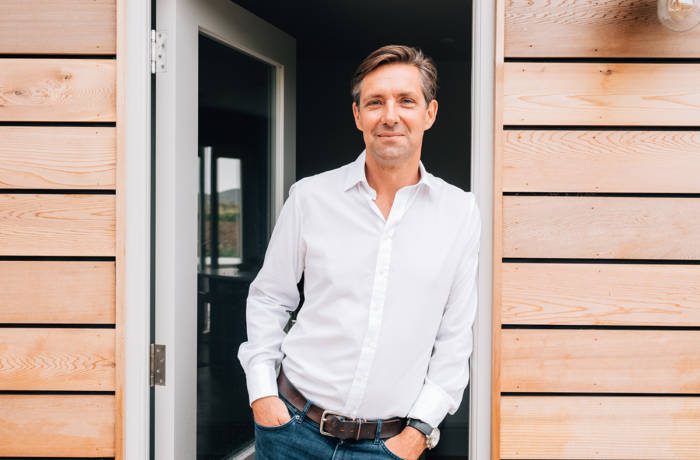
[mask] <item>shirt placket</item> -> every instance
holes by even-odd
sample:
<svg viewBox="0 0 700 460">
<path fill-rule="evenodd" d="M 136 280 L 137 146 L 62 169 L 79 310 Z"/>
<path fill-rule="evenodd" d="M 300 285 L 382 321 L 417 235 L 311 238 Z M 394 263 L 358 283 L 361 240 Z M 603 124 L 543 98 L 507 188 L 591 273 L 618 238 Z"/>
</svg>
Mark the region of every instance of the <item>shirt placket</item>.
<svg viewBox="0 0 700 460">
<path fill-rule="evenodd" d="M 343 412 L 347 415 L 355 417 L 363 400 L 375 354 L 380 332 L 386 296 L 393 243 L 396 228 L 406 210 L 409 200 L 410 190 L 402 190 L 397 193 L 388 218 L 384 224 L 381 232 L 370 301 L 367 330 L 363 342 L 357 367 L 347 400 Z M 375 208 L 372 197 L 368 196 L 370 204 Z"/>
</svg>

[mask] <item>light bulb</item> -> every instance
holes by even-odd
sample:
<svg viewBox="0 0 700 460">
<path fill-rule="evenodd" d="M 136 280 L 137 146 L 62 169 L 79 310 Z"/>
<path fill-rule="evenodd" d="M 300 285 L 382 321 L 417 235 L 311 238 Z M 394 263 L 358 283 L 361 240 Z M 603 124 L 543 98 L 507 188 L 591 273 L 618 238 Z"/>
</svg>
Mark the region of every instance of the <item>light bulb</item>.
<svg viewBox="0 0 700 460">
<path fill-rule="evenodd" d="M 657 12 L 659 20 L 665 26 L 672 30 L 680 32 L 689 30 L 696 26 L 700 21 L 700 0 L 657 0 Z"/>
</svg>

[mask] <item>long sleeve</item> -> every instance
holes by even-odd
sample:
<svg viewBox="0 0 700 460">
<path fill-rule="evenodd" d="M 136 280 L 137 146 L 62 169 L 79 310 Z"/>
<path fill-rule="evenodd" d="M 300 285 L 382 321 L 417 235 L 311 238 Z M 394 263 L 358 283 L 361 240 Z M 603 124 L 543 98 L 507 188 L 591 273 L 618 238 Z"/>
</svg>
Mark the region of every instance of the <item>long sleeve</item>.
<svg viewBox="0 0 700 460">
<path fill-rule="evenodd" d="M 246 309 L 247 341 L 241 344 L 238 353 L 238 357 L 246 374 L 247 385 L 250 403 L 260 398 L 278 394 L 276 380 L 277 368 L 283 357 L 281 345 L 285 337 L 284 327 L 289 319 L 289 312 L 297 308 L 299 301 L 297 285 L 304 270 L 304 259 L 305 249 L 301 239 L 302 221 L 295 185 L 290 190 L 290 195 L 283 207 L 272 234 L 261 270 L 250 286 Z"/>
<path fill-rule="evenodd" d="M 464 235 L 467 243 L 459 262 L 459 266 L 453 282 L 433 348 L 428 370 L 422 389 L 408 414 L 409 417 L 419 419 L 435 427 L 441 422 L 448 413 L 453 414 L 458 409 L 469 378 L 469 365 L 468 361 L 473 349 L 473 341 L 472 326 L 475 319 L 477 306 L 477 285 L 476 280 L 481 222 L 478 207 L 472 194 Z"/>
</svg>

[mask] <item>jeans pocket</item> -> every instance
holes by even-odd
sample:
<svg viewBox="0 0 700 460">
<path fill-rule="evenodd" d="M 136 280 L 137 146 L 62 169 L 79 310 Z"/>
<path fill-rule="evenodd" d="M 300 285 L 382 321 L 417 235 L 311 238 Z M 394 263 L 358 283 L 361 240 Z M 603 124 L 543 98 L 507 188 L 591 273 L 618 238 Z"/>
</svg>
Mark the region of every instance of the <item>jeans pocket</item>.
<svg viewBox="0 0 700 460">
<path fill-rule="evenodd" d="M 386 445 L 384 440 L 379 440 L 379 444 L 384 452 L 391 458 L 395 460 L 405 460 L 391 451 Z"/>
<path fill-rule="evenodd" d="M 290 416 L 290 420 L 280 425 L 270 426 L 260 425 L 254 421 L 254 425 L 256 430 L 269 431 L 277 431 L 292 426 L 296 422 L 300 421 L 300 417 L 297 412 L 296 408 L 289 403 L 283 399 L 283 401 L 287 407 L 288 412 Z"/>
<path fill-rule="evenodd" d="M 291 414 L 291 419 L 283 424 L 274 426 L 268 426 L 260 425 L 256 422 L 254 422 L 255 428 L 256 430 L 269 431 L 276 431 L 281 430 L 290 426 L 296 421 L 296 416 L 292 415 Z"/>
</svg>

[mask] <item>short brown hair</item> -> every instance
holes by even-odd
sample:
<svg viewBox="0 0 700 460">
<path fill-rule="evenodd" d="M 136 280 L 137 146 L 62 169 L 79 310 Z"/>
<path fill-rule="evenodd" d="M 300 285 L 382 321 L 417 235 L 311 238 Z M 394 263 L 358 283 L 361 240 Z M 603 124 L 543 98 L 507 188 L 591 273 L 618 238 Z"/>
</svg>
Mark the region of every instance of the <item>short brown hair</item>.
<svg viewBox="0 0 700 460">
<path fill-rule="evenodd" d="M 353 75 L 351 83 L 351 93 L 354 101 L 359 105 L 360 99 L 360 86 L 363 79 L 370 73 L 379 67 L 384 65 L 396 63 L 401 63 L 414 65 L 420 72 L 423 94 L 427 104 L 435 98 L 437 90 L 437 70 L 432 59 L 424 54 L 420 49 L 403 45 L 386 45 L 374 51 L 362 61 Z"/>
</svg>

